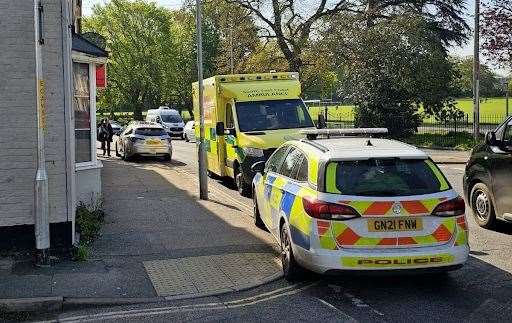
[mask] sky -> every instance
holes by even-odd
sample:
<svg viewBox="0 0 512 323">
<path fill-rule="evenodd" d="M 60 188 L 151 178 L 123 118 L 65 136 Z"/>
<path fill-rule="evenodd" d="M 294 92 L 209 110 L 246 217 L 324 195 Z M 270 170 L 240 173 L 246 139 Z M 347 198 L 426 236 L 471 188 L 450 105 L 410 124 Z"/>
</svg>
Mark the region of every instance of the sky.
<svg viewBox="0 0 512 323">
<path fill-rule="evenodd" d="M 450 49 L 450 53 L 454 55 L 461 56 L 468 56 L 472 55 L 473 51 L 473 37 L 471 37 L 465 45 L 461 47 L 454 47 Z M 85 17 L 91 14 L 93 5 L 98 4 L 103 4 L 109 1 L 107 0 L 82 0 L 83 8 L 83 13 Z M 167 8 L 172 9 L 177 9 L 181 7 L 183 0 L 156 0 L 156 3 Z M 466 12 L 466 16 L 468 24 L 472 27 L 474 26 L 473 20 L 474 14 L 474 0 L 467 0 L 468 3 Z M 505 71 L 499 69 L 488 62 L 491 68 L 493 68 L 497 73 L 505 75 Z"/>
</svg>

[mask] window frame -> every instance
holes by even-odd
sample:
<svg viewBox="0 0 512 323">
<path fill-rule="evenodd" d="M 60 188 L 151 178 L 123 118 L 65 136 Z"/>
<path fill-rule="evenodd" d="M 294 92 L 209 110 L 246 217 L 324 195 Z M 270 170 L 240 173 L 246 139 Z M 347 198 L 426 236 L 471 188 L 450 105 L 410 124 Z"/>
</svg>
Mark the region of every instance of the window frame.
<svg viewBox="0 0 512 323">
<path fill-rule="evenodd" d="M 272 172 L 278 174 L 279 174 L 280 167 L 281 168 L 284 161 L 284 157 L 285 159 L 291 146 L 289 145 L 286 145 L 279 147 L 271 156 L 267 161 L 265 165 L 264 173 L 267 174 L 267 173 Z M 277 152 L 282 149 L 284 151 L 284 155 L 280 158 L 279 164 L 275 170 L 269 170 L 269 164 L 272 158 L 275 154 Z"/>
<path fill-rule="evenodd" d="M 81 57 L 73 56 L 72 64 L 88 64 L 89 80 L 89 102 L 90 124 L 90 134 L 91 144 L 90 149 L 91 157 L 91 161 L 77 162 L 75 159 L 75 168 L 81 168 L 79 169 L 94 167 L 98 164 L 96 149 L 97 151 L 97 130 L 96 107 L 96 79 L 95 75 L 96 71 L 96 63 Z M 75 112 L 75 107 L 73 102 L 72 106 L 73 114 L 73 123 L 74 145 L 76 151 L 76 128 L 74 114 Z M 75 97 L 75 91 L 74 80 L 72 83 L 73 94 L 73 100 Z M 76 155 L 75 151 L 74 158 Z"/>
</svg>

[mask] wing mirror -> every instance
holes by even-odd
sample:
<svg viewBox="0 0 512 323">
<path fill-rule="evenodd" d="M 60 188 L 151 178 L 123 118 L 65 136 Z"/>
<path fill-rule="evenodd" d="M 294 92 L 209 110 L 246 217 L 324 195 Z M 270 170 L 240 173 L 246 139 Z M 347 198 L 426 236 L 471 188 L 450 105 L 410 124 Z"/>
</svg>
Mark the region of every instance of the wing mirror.
<svg viewBox="0 0 512 323">
<path fill-rule="evenodd" d="M 499 143 L 498 142 L 496 138 L 496 134 L 494 131 L 490 131 L 486 133 L 485 140 L 486 144 L 490 146 L 495 146 Z"/>
<path fill-rule="evenodd" d="M 219 137 L 219 135 L 224 135 L 225 131 L 224 123 L 222 122 L 217 122 L 216 125 L 216 133 Z"/>
<path fill-rule="evenodd" d="M 265 166 L 265 161 L 256 161 L 251 167 L 251 171 L 253 171 L 255 173 L 263 173 Z"/>
</svg>

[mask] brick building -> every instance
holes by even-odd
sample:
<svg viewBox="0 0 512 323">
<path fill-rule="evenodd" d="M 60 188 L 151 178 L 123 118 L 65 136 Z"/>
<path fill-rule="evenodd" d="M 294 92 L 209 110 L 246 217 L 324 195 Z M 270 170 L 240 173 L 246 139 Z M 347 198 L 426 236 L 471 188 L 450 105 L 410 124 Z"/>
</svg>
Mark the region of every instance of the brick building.
<svg viewBox="0 0 512 323">
<path fill-rule="evenodd" d="M 95 118 L 96 100 L 96 66 L 106 64 L 107 53 L 78 35 L 81 7 L 81 0 L 41 0 L 42 10 L 42 35 L 44 42 L 42 54 L 43 76 L 45 83 L 46 128 L 45 133 L 46 163 L 48 178 L 50 231 L 65 235 L 68 241 L 74 240 L 74 227 L 75 207 L 79 201 L 88 202 L 99 197 L 101 193 L 101 162 L 96 159 L 96 122 Z M 1 0 L 0 5 L 0 206 L 0 227 L 25 225 L 32 226 L 35 220 L 34 186 L 37 167 L 37 127 L 34 11 L 33 0 Z"/>
</svg>

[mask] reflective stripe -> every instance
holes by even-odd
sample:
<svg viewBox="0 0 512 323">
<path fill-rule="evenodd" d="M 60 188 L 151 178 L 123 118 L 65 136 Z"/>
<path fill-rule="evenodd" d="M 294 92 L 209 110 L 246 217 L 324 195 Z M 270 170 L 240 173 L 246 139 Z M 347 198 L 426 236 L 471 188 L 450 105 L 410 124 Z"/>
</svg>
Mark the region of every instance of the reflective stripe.
<svg viewBox="0 0 512 323">
<path fill-rule="evenodd" d="M 330 163 L 327 167 L 326 174 L 326 180 L 325 178 L 326 185 L 326 189 L 328 193 L 332 193 L 341 194 L 341 190 L 340 192 L 336 185 L 338 163 Z"/>
<path fill-rule="evenodd" d="M 438 167 L 430 160 L 425 160 L 426 163 L 430 168 L 433 172 L 440 183 L 440 188 L 438 188 L 442 191 L 449 189 L 449 185 L 447 181 L 445 179 Z"/>
</svg>

